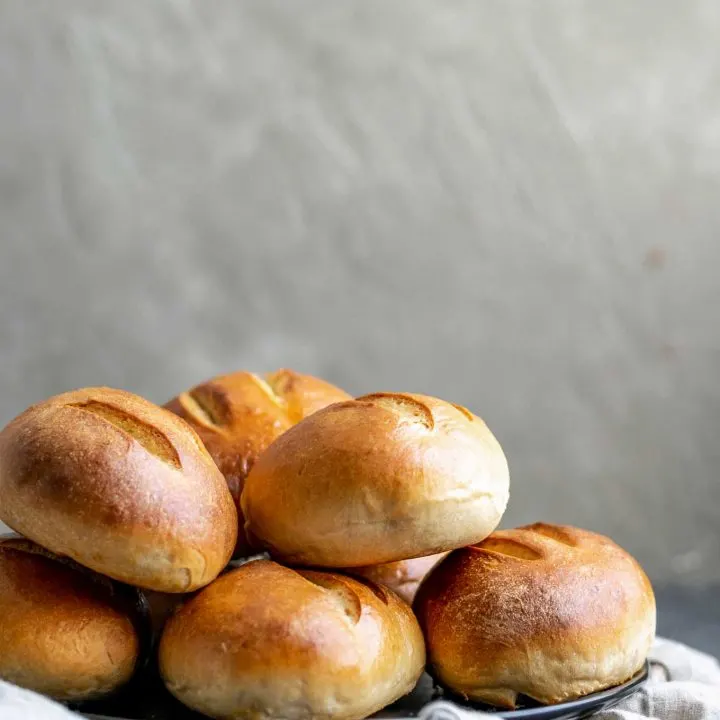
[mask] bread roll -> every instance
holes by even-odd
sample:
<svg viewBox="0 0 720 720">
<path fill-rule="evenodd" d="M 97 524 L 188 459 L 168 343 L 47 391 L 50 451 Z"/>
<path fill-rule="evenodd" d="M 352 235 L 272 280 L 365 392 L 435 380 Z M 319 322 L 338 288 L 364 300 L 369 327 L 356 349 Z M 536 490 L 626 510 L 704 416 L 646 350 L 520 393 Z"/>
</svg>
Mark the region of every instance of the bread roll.
<svg viewBox="0 0 720 720">
<path fill-rule="evenodd" d="M 62 561 L 32 542 L 23 538 L 1 536 L 0 544 L 0 678 L 23 687 L 66 701 L 87 700 L 110 692 L 126 683 L 132 676 L 140 655 L 141 595 L 126 586 L 119 587 L 111 581 L 69 561 Z"/>
<path fill-rule="evenodd" d="M 464 408 L 427 396 L 393 393 L 378 393 L 331 406 L 305 419 L 278 438 L 257 461 L 246 481 L 241 500 L 248 538 L 288 564 L 347 568 L 385 563 L 434 554 L 482 540 L 496 527 L 507 505 L 509 484 L 508 468 L 502 449 L 483 421 Z"/>
<path fill-rule="evenodd" d="M 28 409 L 0 432 L 0 519 L 13 529 L 58 554 L 65 555 L 94 570 L 133 585 L 165 592 L 185 592 L 208 584 L 228 562 L 237 539 L 237 513 L 225 481 L 194 431 L 177 416 L 131 393 L 105 388 L 89 388 L 59 395 Z"/>
<path fill-rule="evenodd" d="M 423 671 L 425 656 L 422 635 L 410 607 L 386 589 L 339 574 L 304 570 L 297 572 L 266 560 L 256 560 L 228 572 L 187 603 L 168 621 L 160 643 L 158 667 L 169 690 L 184 704 L 214 718 L 273 718 L 295 720 L 317 718 L 362 719 L 411 691 Z"/>
<path fill-rule="evenodd" d="M 240 511 L 240 496 L 246 476 L 259 455 L 281 434 L 305 417 L 333 403 L 347 400 L 351 397 L 335 386 L 314 377 L 297 373 L 291 370 L 282 369 L 260 377 L 251 372 L 239 372 L 214 378 L 174 398 L 165 407 L 180 416 L 195 429 L 226 479 L 238 509 L 240 526 L 235 556 L 249 555 L 252 551 L 243 532 L 244 520 Z"/>
<path fill-rule="evenodd" d="M 506 708 L 514 708 L 519 693 L 546 705 L 561 702 L 623 683 L 641 670 L 655 633 L 655 600 L 650 582 L 637 562 L 616 544 L 600 535 L 570 527 L 538 523 L 517 529 L 497 532 L 478 545 L 454 551 L 430 572 L 415 598 L 414 608 L 425 634 L 430 664 L 437 679 L 448 688 L 470 699 Z"/>
<path fill-rule="evenodd" d="M 404 600 L 411 604 L 421 582 L 428 573 L 441 559 L 445 557 L 446 552 L 434 555 L 384 564 L 355 568 L 350 571 L 352 575 L 364 577 L 376 583 L 389 588 Z"/>
</svg>

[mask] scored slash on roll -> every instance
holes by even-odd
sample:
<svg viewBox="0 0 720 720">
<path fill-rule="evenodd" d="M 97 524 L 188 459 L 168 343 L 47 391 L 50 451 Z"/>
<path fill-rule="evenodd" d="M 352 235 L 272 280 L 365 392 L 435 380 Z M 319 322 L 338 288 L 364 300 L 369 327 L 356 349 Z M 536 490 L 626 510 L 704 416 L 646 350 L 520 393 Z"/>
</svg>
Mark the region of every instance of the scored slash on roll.
<svg viewBox="0 0 720 720">
<path fill-rule="evenodd" d="M 642 667 L 655 631 L 655 604 L 651 585 L 637 562 L 608 538 L 576 528 L 539 523 L 514 530 L 496 530 L 509 500 L 509 471 L 503 449 L 482 420 L 462 406 L 424 395 L 384 391 L 356 398 L 322 380 L 286 369 L 259 376 L 245 371 L 217 377 L 180 394 L 162 408 L 126 391 L 92 387 L 56 396 L 25 411 L 0 432 L 0 519 L 27 537 L 0 540 L 0 677 L 68 702 L 112 693 L 134 677 L 162 684 L 184 705 L 216 718 L 317 719 L 360 720 L 411 692 L 426 666 L 448 695 L 513 709 L 522 697 L 551 705 L 613 687 L 631 691 L 629 680 Z M 147 670 L 139 671 L 149 646 L 157 651 Z M 141 596 L 142 620 L 126 599 Z"/>
</svg>

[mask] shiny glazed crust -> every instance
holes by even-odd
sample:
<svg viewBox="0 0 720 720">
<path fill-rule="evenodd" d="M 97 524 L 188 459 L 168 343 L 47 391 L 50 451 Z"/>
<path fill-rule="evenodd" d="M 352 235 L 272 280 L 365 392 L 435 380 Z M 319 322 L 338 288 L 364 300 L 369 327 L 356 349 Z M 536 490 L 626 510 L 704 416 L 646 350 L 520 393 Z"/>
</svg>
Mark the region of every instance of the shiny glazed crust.
<svg viewBox="0 0 720 720">
<path fill-rule="evenodd" d="M 236 542 L 237 513 L 225 481 L 194 431 L 177 416 L 131 393 L 105 388 L 90 388 L 59 395 L 26 410 L 0 433 L 0 519 L 16 531 L 60 555 L 66 555 L 99 572 L 133 585 L 165 592 L 183 592 L 199 588 L 217 576 L 229 560 Z"/>
<path fill-rule="evenodd" d="M 118 688 L 130 679 L 137 663 L 141 645 L 128 603 L 113 591 L 113 582 L 92 572 L 61 561 L 45 550 L 25 539 L 0 537 L 0 678 L 23 687 L 66 701 L 78 701 L 101 696 Z"/>
<path fill-rule="evenodd" d="M 169 690 L 185 705 L 215 718 L 280 718 L 291 720 L 318 718 L 364 718 L 412 690 L 422 672 L 425 660 L 424 644 L 418 624 L 408 605 L 384 588 L 335 573 L 288 569 L 268 560 L 255 560 L 225 574 L 182 607 L 167 623 L 159 649 L 159 668 Z"/>
<path fill-rule="evenodd" d="M 385 563 L 434 554 L 482 540 L 497 526 L 508 501 L 509 481 L 508 468 L 502 449 L 483 421 L 464 408 L 428 396 L 393 393 L 378 393 L 330 406 L 303 420 L 278 438 L 260 457 L 247 478 L 241 500 L 247 535 L 258 545 L 289 564 L 347 568 Z"/>
<path fill-rule="evenodd" d="M 655 633 L 655 601 L 651 584 L 636 560 L 606 537 L 572 527 L 538 523 L 521 528 L 496 532 L 477 546 L 456 550 L 430 572 L 415 598 L 414 608 L 426 637 L 429 664 L 440 683 L 465 697 L 506 708 L 514 708 L 519 693 L 545 704 L 562 702 L 623 683 L 641 670 Z"/>
<path fill-rule="evenodd" d="M 240 497 L 246 476 L 260 454 L 280 435 L 305 417 L 333 403 L 349 400 L 349 394 L 322 380 L 286 369 L 283 369 L 260 376 L 249 372 L 239 372 L 217 377 L 199 385 L 169 401 L 165 407 L 181 417 L 195 429 L 226 479 L 239 513 L 240 525 L 235 556 L 249 555 L 252 550 L 243 533 L 244 520 L 240 508 Z"/>
</svg>

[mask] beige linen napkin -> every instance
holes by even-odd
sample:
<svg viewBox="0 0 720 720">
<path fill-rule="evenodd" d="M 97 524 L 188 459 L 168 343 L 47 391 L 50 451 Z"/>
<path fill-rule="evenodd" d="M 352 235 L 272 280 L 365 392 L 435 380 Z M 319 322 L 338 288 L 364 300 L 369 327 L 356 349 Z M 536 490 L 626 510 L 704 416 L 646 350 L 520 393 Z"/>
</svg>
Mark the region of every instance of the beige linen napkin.
<svg viewBox="0 0 720 720">
<path fill-rule="evenodd" d="M 720 720 L 720 665 L 715 658 L 673 641 L 658 638 L 653 647 L 650 657 L 652 663 L 649 681 L 636 693 L 612 708 L 593 715 L 596 720 L 642 720 L 655 717 L 659 720 Z M 461 708 L 447 701 L 435 701 L 425 706 L 419 715 L 420 720 L 468 720 L 492 716 L 485 713 Z"/>
<path fill-rule="evenodd" d="M 720 666 L 715 658 L 675 642 L 657 639 L 651 652 L 652 670 L 649 682 L 635 694 L 614 707 L 596 714 L 596 720 L 643 720 L 648 717 L 663 720 L 720 720 Z M 79 720 L 80 716 L 41 696 L 0 681 L 0 720 Z M 445 700 L 428 703 L 419 713 L 420 720 L 470 720 L 493 716 L 459 707 Z"/>
</svg>

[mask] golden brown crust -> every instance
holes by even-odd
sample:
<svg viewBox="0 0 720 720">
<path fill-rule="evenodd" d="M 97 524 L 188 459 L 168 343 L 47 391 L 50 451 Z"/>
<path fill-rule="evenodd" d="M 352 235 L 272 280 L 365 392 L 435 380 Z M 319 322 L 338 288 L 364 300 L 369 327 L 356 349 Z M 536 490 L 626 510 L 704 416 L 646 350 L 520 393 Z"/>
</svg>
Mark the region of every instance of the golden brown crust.
<svg viewBox="0 0 720 720">
<path fill-rule="evenodd" d="M 141 643 L 127 598 L 114 590 L 114 583 L 90 571 L 53 557 L 51 553 L 22 538 L 2 536 L 0 543 L 0 678 L 32 690 L 63 700 L 77 701 L 97 697 L 115 690 L 130 679 L 138 661 Z"/>
<path fill-rule="evenodd" d="M 519 693 L 549 705 L 623 683 L 641 670 L 655 633 L 655 600 L 650 582 L 635 559 L 606 537 L 572 527 L 538 523 L 521 528 L 496 532 L 477 546 L 456 550 L 431 571 L 415 597 L 414 608 L 426 637 L 429 661 L 438 680 L 452 690 L 474 700 L 509 708 L 514 707 Z"/>
<path fill-rule="evenodd" d="M 241 500 L 246 532 L 257 544 L 290 564 L 330 567 L 359 567 L 434 554 L 484 539 L 497 525 L 507 504 L 509 484 L 507 463 L 499 444 L 482 421 L 465 409 L 428 396 L 394 393 L 378 393 L 335 405 L 313 414 L 283 434 L 260 457 L 247 478 Z"/>
<path fill-rule="evenodd" d="M 160 643 L 159 667 L 167 687 L 182 703 L 212 717 L 308 719 L 337 718 L 364 718 L 412 690 L 422 672 L 425 660 L 424 645 L 418 624 L 409 607 L 388 590 L 340 574 L 303 570 L 297 572 L 266 560 L 255 560 L 225 574 L 184 605 L 168 622 Z"/>
<path fill-rule="evenodd" d="M 441 553 L 434 555 L 399 561 L 391 563 L 354 568 L 348 571 L 351 575 L 359 575 L 379 584 L 389 588 L 410 605 L 413 601 L 414 597 L 421 582 L 429 572 L 448 553 Z"/>
<path fill-rule="evenodd" d="M 194 431 L 177 416 L 131 393 L 107 388 L 90 388 L 58 395 L 25 411 L 0 433 L 0 518 L 10 527 L 60 555 L 66 555 L 103 574 L 140 587 L 169 592 L 185 592 L 202 586 L 217 576 L 230 558 L 236 539 L 238 515 L 224 479 Z"/>
<path fill-rule="evenodd" d="M 238 509 L 240 528 L 235 556 L 249 555 L 253 551 L 243 532 L 244 521 L 240 509 L 240 497 L 246 476 L 260 454 L 281 434 L 305 417 L 331 404 L 351 399 L 348 394 L 323 380 L 286 369 L 281 369 L 261 376 L 248 372 L 239 372 L 217 377 L 199 385 L 169 401 L 165 407 L 181 417 L 195 429 L 225 477 Z"/>
</svg>

